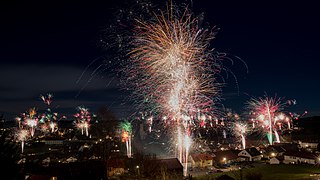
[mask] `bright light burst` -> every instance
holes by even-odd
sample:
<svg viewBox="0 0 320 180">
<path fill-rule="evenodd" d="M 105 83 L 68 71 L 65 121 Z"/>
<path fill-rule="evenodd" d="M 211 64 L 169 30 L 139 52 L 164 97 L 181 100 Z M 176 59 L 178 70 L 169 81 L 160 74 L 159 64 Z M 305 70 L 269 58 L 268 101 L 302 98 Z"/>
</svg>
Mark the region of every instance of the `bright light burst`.
<svg viewBox="0 0 320 180">
<path fill-rule="evenodd" d="M 76 124 L 77 128 L 81 130 L 82 136 L 84 133 L 85 130 L 86 136 L 89 136 L 89 132 L 90 122 L 92 118 L 93 115 L 90 112 L 88 108 L 82 107 L 78 107 L 78 114 L 77 112 L 74 116 L 76 119 Z"/>
<path fill-rule="evenodd" d="M 32 137 L 33 137 L 38 124 L 38 119 L 36 118 L 27 118 L 25 121 L 26 125 L 29 126 L 30 130 L 30 133 Z M 31 116 L 29 117 L 33 117 L 35 113 Z"/>
<path fill-rule="evenodd" d="M 43 101 L 45 104 L 50 105 L 52 103 L 52 99 L 53 95 L 49 93 L 46 95 L 48 96 L 40 95 L 40 97 Z"/>
<path fill-rule="evenodd" d="M 135 86 L 136 94 L 142 96 L 145 101 L 156 102 L 152 105 L 158 105 L 158 109 L 173 116 L 180 116 L 183 114 L 195 114 L 199 109 L 203 112 L 211 112 L 214 102 L 211 97 L 218 94 L 214 77 L 215 73 L 220 72 L 220 63 L 211 56 L 211 50 L 208 50 L 210 40 L 212 40 L 214 33 L 207 29 L 203 29 L 199 27 L 199 21 L 186 9 L 181 16 L 171 11 L 167 12 L 161 12 L 155 16 L 155 20 L 146 22 L 137 20 L 136 34 L 132 43 L 134 48 L 130 51 L 130 57 L 135 64 L 130 71 Z M 178 117 L 171 117 L 176 118 L 181 119 Z"/>
<path fill-rule="evenodd" d="M 241 139 L 242 145 L 242 149 L 245 149 L 246 147 L 246 141 L 245 137 L 247 130 L 247 126 L 245 124 L 237 123 L 235 125 L 235 132 L 236 136 L 240 137 Z"/>
<path fill-rule="evenodd" d="M 18 131 L 16 135 L 17 136 L 17 140 L 21 142 L 21 151 L 23 154 L 24 150 L 24 144 L 28 137 L 28 130 L 26 130 L 22 129 Z"/>
<path fill-rule="evenodd" d="M 45 132 L 48 130 L 48 126 L 50 128 L 50 132 L 53 133 L 57 130 L 58 130 L 58 125 L 56 122 L 58 119 L 58 113 L 52 111 L 50 107 L 50 106 L 52 102 L 53 95 L 50 93 L 48 93 L 47 96 L 40 95 L 40 97 L 47 106 L 48 106 L 46 112 L 41 115 L 39 119 L 40 119 L 39 121 L 42 125 L 41 124 L 41 129 L 44 133 Z"/>
<path fill-rule="evenodd" d="M 291 127 L 291 120 L 292 120 L 290 116 L 287 116 L 283 110 L 284 108 L 288 103 L 283 102 L 283 98 L 274 98 L 266 96 L 258 98 L 257 99 L 253 98 L 248 102 L 248 109 L 250 110 L 253 117 L 252 118 L 253 123 L 258 125 L 268 132 L 267 135 L 269 142 L 270 145 L 272 145 L 274 141 L 273 140 L 273 134 L 276 138 L 275 142 L 280 142 L 280 137 L 278 131 L 281 131 L 285 122 L 286 125 L 287 123 L 286 128 L 290 129 Z"/>
<path fill-rule="evenodd" d="M 125 142 L 126 143 L 127 155 L 130 159 L 132 157 L 131 142 L 132 126 L 130 122 L 126 120 L 122 122 L 121 122 L 119 126 L 122 131 L 122 135 L 121 133 L 122 138 L 122 142 Z"/>
<path fill-rule="evenodd" d="M 129 53 L 131 61 L 134 64 L 128 68 L 129 76 L 128 81 L 132 83 L 136 95 L 143 98 L 143 103 L 151 104 L 153 110 L 161 112 L 166 117 L 166 123 L 172 124 L 175 128 L 174 133 L 177 138 L 172 144 L 177 144 L 176 148 L 179 152 L 177 155 L 180 161 L 186 163 L 191 140 L 185 140 L 191 138 L 192 134 L 192 126 L 196 125 L 195 120 L 204 122 L 206 115 L 213 113 L 219 86 L 214 76 L 221 71 L 221 62 L 213 57 L 211 48 L 209 50 L 209 43 L 214 37 L 214 32 L 208 29 L 201 28 L 199 19 L 195 17 L 186 7 L 183 12 L 173 11 L 175 7 L 171 5 L 166 12 L 161 11 L 155 15 L 153 20 L 149 21 L 137 20 L 136 23 L 134 39 L 132 42 L 133 47 Z"/>
</svg>

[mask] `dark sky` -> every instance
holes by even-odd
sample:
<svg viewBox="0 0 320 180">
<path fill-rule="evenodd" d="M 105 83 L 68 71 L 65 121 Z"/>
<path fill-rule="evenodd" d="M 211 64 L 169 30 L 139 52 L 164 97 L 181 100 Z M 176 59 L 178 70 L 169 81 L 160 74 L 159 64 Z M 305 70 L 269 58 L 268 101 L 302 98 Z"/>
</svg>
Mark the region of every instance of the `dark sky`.
<svg viewBox="0 0 320 180">
<path fill-rule="evenodd" d="M 39 98 L 40 94 L 53 93 L 54 97 L 53 107 L 60 111 L 73 113 L 78 105 L 85 105 L 94 111 L 100 107 L 106 107 L 121 117 L 128 115 L 132 107 L 125 103 L 126 94 L 118 89 L 117 80 L 107 71 L 89 80 L 92 73 L 102 61 L 96 63 L 85 71 L 86 67 L 94 60 L 105 55 L 105 51 L 99 46 L 99 37 L 101 33 L 109 23 L 116 19 L 115 14 L 121 0 L 96 3 L 82 2 L 64 3 L 27 1 L 22 3 L 0 3 L 0 111 L 9 121 L 15 115 L 25 111 L 29 108 L 35 106 L 40 109 L 45 107 Z M 310 115 L 320 115 L 319 77 L 318 73 L 320 32 L 319 22 L 320 14 L 317 4 L 309 4 L 305 1 L 294 2 L 260 1 L 256 3 L 233 1 L 193 0 L 191 8 L 197 14 L 203 12 L 206 23 L 221 29 L 211 44 L 216 50 L 240 57 L 249 67 L 248 73 L 243 63 L 235 59 L 235 64 L 229 66 L 236 76 L 239 86 L 239 91 L 234 78 L 229 77 L 222 92 L 223 104 L 238 111 L 242 111 L 245 102 L 252 96 L 262 96 L 266 93 L 271 96 L 275 95 L 297 100 L 297 104 L 294 110 L 300 114 L 307 109 Z M 180 0 L 176 3 L 187 2 Z"/>
</svg>

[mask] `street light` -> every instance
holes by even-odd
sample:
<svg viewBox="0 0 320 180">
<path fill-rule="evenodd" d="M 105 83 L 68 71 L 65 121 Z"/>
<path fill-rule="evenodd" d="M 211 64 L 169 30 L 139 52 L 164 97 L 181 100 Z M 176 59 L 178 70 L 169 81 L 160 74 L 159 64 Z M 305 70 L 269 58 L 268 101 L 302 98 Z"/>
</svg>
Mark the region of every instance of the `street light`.
<svg viewBox="0 0 320 180">
<path fill-rule="evenodd" d="M 138 177 L 140 177 L 140 172 L 139 168 L 140 168 L 138 164 L 136 167 L 136 168 L 138 172 Z"/>
<path fill-rule="evenodd" d="M 223 160 L 224 164 L 226 164 L 227 159 L 224 157 Z"/>
</svg>

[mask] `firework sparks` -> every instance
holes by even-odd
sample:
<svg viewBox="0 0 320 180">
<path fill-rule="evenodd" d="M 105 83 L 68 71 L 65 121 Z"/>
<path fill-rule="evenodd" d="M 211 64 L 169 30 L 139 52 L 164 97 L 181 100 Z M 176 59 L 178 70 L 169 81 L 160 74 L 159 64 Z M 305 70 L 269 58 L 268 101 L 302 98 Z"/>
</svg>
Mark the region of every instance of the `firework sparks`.
<svg viewBox="0 0 320 180">
<path fill-rule="evenodd" d="M 19 128 L 21 128 L 21 124 L 22 118 L 20 117 L 16 117 L 15 119 L 18 123 Z"/>
<path fill-rule="evenodd" d="M 29 111 L 29 117 L 32 119 L 36 114 L 36 112 L 35 108 L 30 108 Z"/>
<path fill-rule="evenodd" d="M 26 119 L 26 123 L 28 127 L 29 125 L 30 129 L 30 131 L 32 138 L 34 136 L 35 130 L 38 123 L 36 119 Z"/>
<path fill-rule="evenodd" d="M 206 114 L 211 114 L 214 110 L 215 101 L 214 98 L 218 93 L 218 87 L 215 78 L 215 74 L 221 71 L 220 62 L 211 56 L 212 51 L 208 49 L 209 43 L 214 37 L 214 32 L 207 29 L 201 28 L 197 18 L 193 17 L 192 13 L 186 8 L 182 14 L 174 12 L 171 6 L 167 12 L 161 12 L 151 21 L 147 21 L 137 20 L 136 31 L 132 45 L 133 47 L 129 54 L 134 65 L 128 70 L 130 78 L 128 78 L 134 85 L 135 94 L 141 96 L 144 102 L 152 102 L 153 108 L 163 113 L 167 117 L 166 122 L 174 125 L 175 129 L 174 133 L 177 138 L 176 142 L 178 151 L 177 156 L 181 162 L 186 161 L 191 141 L 185 142 L 184 138 L 190 139 L 191 128 L 194 120 L 201 121 L 200 126 L 205 128 L 206 120 Z"/>
<path fill-rule="evenodd" d="M 255 122 L 266 130 L 268 131 L 267 135 L 269 142 L 270 145 L 272 145 L 274 141 L 273 138 L 273 134 L 275 137 L 275 142 L 280 142 L 280 136 L 278 132 L 279 131 L 281 131 L 283 127 L 283 123 L 287 123 L 287 128 L 290 129 L 291 127 L 291 118 L 284 113 L 283 110 L 286 104 L 290 105 L 291 104 L 282 102 L 283 98 L 271 98 L 267 96 L 263 97 L 261 97 L 257 99 L 253 98 L 248 102 L 248 108 L 252 113 L 253 117 L 253 121 Z"/>
<path fill-rule="evenodd" d="M 245 136 L 247 129 L 246 125 L 238 123 L 236 123 L 235 126 L 235 131 L 236 135 L 240 137 L 241 139 L 242 145 L 242 149 L 245 149 L 246 147 L 246 141 Z"/>
<path fill-rule="evenodd" d="M 49 93 L 46 95 L 48 96 L 40 95 L 40 97 L 45 104 L 50 105 L 51 104 L 53 95 Z"/>
<path fill-rule="evenodd" d="M 32 108 L 28 110 L 30 111 L 29 112 L 28 116 L 25 117 L 25 123 L 30 129 L 30 133 L 33 138 L 35 131 L 38 124 L 38 118 L 34 116 L 37 114 L 37 113 L 35 109 L 36 108 Z"/>
<path fill-rule="evenodd" d="M 121 122 L 119 126 L 122 131 L 122 135 L 121 133 L 122 138 L 122 142 L 125 142 L 126 144 L 127 151 L 127 155 L 130 159 L 132 157 L 131 144 L 132 125 L 131 124 L 129 121 L 125 120 L 126 121 Z"/>
<path fill-rule="evenodd" d="M 76 125 L 78 129 L 81 129 L 82 136 L 83 135 L 85 131 L 87 137 L 88 135 L 89 137 L 89 131 L 90 123 L 92 116 L 92 114 L 88 111 L 90 110 L 84 107 L 79 107 L 77 108 L 79 112 L 74 115 L 74 116 L 76 119 Z"/>
<path fill-rule="evenodd" d="M 186 134 L 184 138 L 184 142 L 182 143 L 184 143 L 185 151 L 185 159 L 184 172 L 184 176 L 187 176 L 188 163 L 189 151 L 192 143 L 191 138 L 190 136 Z"/>
<path fill-rule="evenodd" d="M 52 122 L 50 122 L 49 126 L 51 130 L 51 132 L 54 132 L 57 125 L 56 123 Z"/>
<path fill-rule="evenodd" d="M 50 107 L 50 106 L 52 102 L 53 95 L 49 93 L 48 92 L 47 96 L 40 95 L 40 97 L 43 101 L 48 107 L 45 113 L 42 114 L 40 119 L 39 121 L 42 125 L 43 128 L 41 128 L 44 132 L 47 131 L 48 127 L 50 128 L 50 132 L 52 133 L 56 131 L 58 128 L 56 121 L 58 120 L 58 113 L 52 111 Z"/>
<path fill-rule="evenodd" d="M 28 136 L 28 132 L 29 131 L 25 130 L 22 129 L 18 131 L 17 136 L 17 140 L 21 142 L 21 151 L 23 154 L 24 150 L 24 143 L 26 140 Z"/>
</svg>

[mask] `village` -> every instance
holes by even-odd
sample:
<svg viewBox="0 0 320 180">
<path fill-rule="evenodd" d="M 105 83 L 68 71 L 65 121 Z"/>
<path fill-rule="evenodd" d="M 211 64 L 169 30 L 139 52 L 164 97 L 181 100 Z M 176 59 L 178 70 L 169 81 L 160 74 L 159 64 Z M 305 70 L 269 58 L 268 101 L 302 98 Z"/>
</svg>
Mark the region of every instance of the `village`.
<svg viewBox="0 0 320 180">
<path fill-rule="evenodd" d="M 151 147 L 160 149 L 154 145 L 144 146 L 145 152 L 134 149 L 132 157 L 125 156 L 125 148 L 120 136 L 100 136 L 94 133 L 88 137 L 74 130 L 72 124 L 66 121 L 60 124 L 61 130 L 59 134 L 48 136 L 40 136 L 26 142 L 25 149 L 18 163 L 21 169 L 22 176 L 29 177 L 58 177 L 68 178 L 69 176 L 78 177 L 88 176 L 97 178 L 106 176 L 112 179 L 127 178 L 131 177 L 135 178 L 160 177 L 166 176 L 176 178 L 183 178 L 184 166 L 177 158 L 154 153 Z M 220 141 L 213 146 L 213 142 L 201 145 L 189 154 L 187 166 L 188 168 L 188 178 L 194 178 L 206 176 L 215 176 L 230 172 L 239 172 L 244 169 L 247 169 L 269 165 L 276 167 L 282 164 L 291 165 L 310 165 L 317 166 L 320 164 L 319 143 L 317 139 L 306 134 L 297 136 L 293 131 L 290 135 L 292 142 L 275 143 L 271 145 L 261 143 L 257 147 L 250 144 L 258 144 L 263 141 L 252 140 L 247 142 L 247 148 L 242 149 L 237 146 L 236 139 L 232 137 L 225 138 L 220 138 Z M 139 130 L 137 135 L 132 142 L 138 142 L 138 138 L 142 131 Z M 2 131 L 10 131 L 10 128 L 2 126 Z M 296 128 L 295 132 L 304 132 L 300 129 Z M 165 146 L 164 142 L 157 146 Z M 94 128 L 95 124 L 91 126 Z"/>
</svg>

